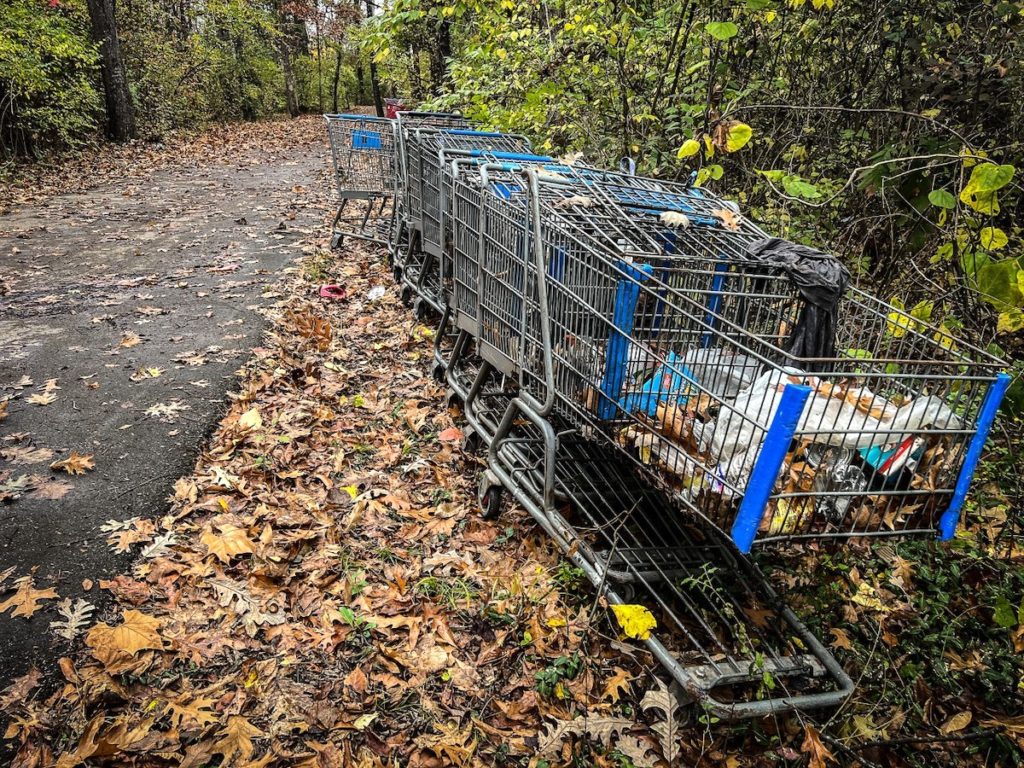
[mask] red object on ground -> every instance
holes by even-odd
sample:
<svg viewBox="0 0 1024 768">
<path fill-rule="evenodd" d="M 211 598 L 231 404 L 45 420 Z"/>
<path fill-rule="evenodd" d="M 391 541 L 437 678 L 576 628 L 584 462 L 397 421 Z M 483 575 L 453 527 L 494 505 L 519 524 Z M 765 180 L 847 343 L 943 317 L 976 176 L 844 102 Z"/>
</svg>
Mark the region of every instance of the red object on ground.
<svg viewBox="0 0 1024 768">
<path fill-rule="evenodd" d="M 406 108 L 404 103 L 401 99 L 388 98 L 384 100 L 385 106 L 385 116 L 390 119 L 396 119 L 398 111 L 404 111 Z"/>
<path fill-rule="evenodd" d="M 347 298 L 347 292 L 344 287 L 336 284 L 330 284 L 319 287 L 319 296 L 322 298 L 336 300 L 342 300 Z"/>
</svg>

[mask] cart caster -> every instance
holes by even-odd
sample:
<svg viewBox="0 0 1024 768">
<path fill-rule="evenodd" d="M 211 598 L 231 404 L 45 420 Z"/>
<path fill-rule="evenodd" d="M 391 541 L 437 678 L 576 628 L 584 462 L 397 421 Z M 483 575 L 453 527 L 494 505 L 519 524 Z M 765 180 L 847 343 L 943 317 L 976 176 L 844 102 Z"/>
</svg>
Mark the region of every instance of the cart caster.
<svg viewBox="0 0 1024 768">
<path fill-rule="evenodd" d="M 504 489 L 500 484 L 496 484 L 488 472 L 483 472 L 480 477 L 478 489 L 478 499 L 480 506 L 482 518 L 486 520 L 496 519 L 500 515 L 503 498 Z"/>
<path fill-rule="evenodd" d="M 414 302 L 413 307 L 414 316 L 417 322 L 423 323 L 428 319 L 430 312 L 430 307 L 428 303 L 421 298 L 419 298 Z"/>
<path fill-rule="evenodd" d="M 463 403 L 462 399 L 458 392 L 453 388 L 450 387 L 446 389 L 445 400 L 446 408 L 449 409 L 462 407 Z"/>
<path fill-rule="evenodd" d="M 478 452 L 483 446 L 483 442 L 482 438 L 478 432 L 471 428 L 467 428 L 464 432 L 462 444 L 462 448 L 464 452 L 474 454 Z"/>
<path fill-rule="evenodd" d="M 431 370 L 431 374 L 435 382 L 442 383 L 445 381 L 445 367 L 442 363 L 435 361 L 432 366 Z"/>
<path fill-rule="evenodd" d="M 400 299 L 403 305 L 407 308 L 411 307 L 413 302 L 413 293 L 412 288 L 406 285 L 401 288 L 400 295 Z"/>
<path fill-rule="evenodd" d="M 402 271 L 401 266 L 397 264 L 393 264 L 392 270 L 393 278 L 396 283 L 401 283 Z M 394 261 L 394 254 L 392 254 L 392 261 Z"/>
<path fill-rule="evenodd" d="M 344 235 L 340 233 L 334 233 L 331 240 L 331 249 L 338 249 L 342 244 L 344 240 Z"/>
</svg>

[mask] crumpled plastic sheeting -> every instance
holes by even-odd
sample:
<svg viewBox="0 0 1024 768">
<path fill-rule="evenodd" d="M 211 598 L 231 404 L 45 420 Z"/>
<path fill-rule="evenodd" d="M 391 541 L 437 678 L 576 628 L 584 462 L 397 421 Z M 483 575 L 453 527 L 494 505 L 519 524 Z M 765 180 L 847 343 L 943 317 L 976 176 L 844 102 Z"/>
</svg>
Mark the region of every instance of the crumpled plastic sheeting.
<svg viewBox="0 0 1024 768">
<path fill-rule="evenodd" d="M 860 397 L 871 406 L 871 413 L 853 404 L 849 399 L 832 396 L 815 388 L 806 402 L 797 427 L 797 435 L 821 430 L 821 434 L 808 435 L 814 442 L 853 449 L 898 443 L 927 426 L 939 429 L 962 429 L 962 422 L 938 396 L 923 396 L 899 407 L 863 387 L 849 392 L 853 398 Z M 696 436 L 701 447 L 719 458 L 721 475 L 740 490 L 744 489 L 767 431 L 762 425 L 770 425 L 775 416 L 783 389 L 793 379 L 817 388 L 822 382 L 818 379 L 804 376 L 801 371 L 769 370 L 730 403 L 724 404 L 717 420 L 709 421 Z"/>
</svg>

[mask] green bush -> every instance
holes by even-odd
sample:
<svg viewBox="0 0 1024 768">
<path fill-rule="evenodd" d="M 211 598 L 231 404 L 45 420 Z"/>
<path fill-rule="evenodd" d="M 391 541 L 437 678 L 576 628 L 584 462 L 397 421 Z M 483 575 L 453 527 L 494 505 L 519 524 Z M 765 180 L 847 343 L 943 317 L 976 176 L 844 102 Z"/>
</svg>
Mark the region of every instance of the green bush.
<svg viewBox="0 0 1024 768">
<path fill-rule="evenodd" d="M 95 82 L 97 54 L 87 35 L 87 15 L 82 0 L 73 0 L 52 8 L 41 0 L 3 0 L 0 4 L 0 145 L 0 155 L 29 154 L 53 144 L 74 145 L 91 137 L 96 130 L 101 101 Z"/>
</svg>

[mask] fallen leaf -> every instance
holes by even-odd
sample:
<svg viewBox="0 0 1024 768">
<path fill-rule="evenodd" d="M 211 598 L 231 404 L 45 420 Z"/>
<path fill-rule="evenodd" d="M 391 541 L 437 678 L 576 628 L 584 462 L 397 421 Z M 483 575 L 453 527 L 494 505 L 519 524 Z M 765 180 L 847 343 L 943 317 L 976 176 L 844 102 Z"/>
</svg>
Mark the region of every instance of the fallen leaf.
<svg viewBox="0 0 1024 768">
<path fill-rule="evenodd" d="M 213 746 L 212 752 L 223 756 L 222 765 L 234 764 L 236 755 L 240 756 L 241 761 L 247 761 L 252 756 L 254 749 L 251 739 L 265 736 L 263 732 L 251 724 L 245 717 L 237 715 L 228 716 L 226 725 L 217 735 L 221 737 Z"/>
<path fill-rule="evenodd" d="M 961 731 L 967 727 L 971 722 L 973 718 L 972 712 L 968 711 L 961 711 L 948 718 L 939 728 L 939 732 L 943 735 L 947 735 Z"/>
<path fill-rule="evenodd" d="M 835 757 L 825 746 L 822 742 L 820 734 L 816 728 L 808 723 L 804 723 L 805 738 L 801 746 L 801 752 L 808 755 L 808 768 L 825 768 L 828 762 L 837 762 Z"/>
<path fill-rule="evenodd" d="M 76 451 L 72 451 L 68 458 L 54 462 L 49 467 L 54 470 L 63 470 L 69 474 L 76 475 L 82 475 L 87 471 L 95 468 L 92 454 L 81 455 Z"/>
<path fill-rule="evenodd" d="M 840 648 L 852 651 L 854 650 L 853 646 L 845 630 L 838 628 L 831 628 L 829 631 L 835 638 L 830 645 L 834 648 Z"/>
<path fill-rule="evenodd" d="M 451 427 L 444 430 L 438 434 L 438 439 L 442 442 L 457 442 L 463 439 L 463 431 L 457 427 Z"/>
<path fill-rule="evenodd" d="M 40 590 L 34 589 L 32 576 L 25 576 L 15 581 L 16 593 L 0 604 L 0 615 L 13 607 L 11 617 L 23 616 L 27 618 L 32 616 L 39 608 L 38 603 L 43 600 L 55 598 L 58 596 L 56 591 L 51 588 Z"/>
<path fill-rule="evenodd" d="M 220 533 L 216 533 L 210 528 L 205 529 L 201 537 L 201 541 L 207 548 L 209 552 L 214 555 L 223 563 L 229 563 L 232 557 L 243 554 L 250 554 L 254 551 L 252 543 L 244 529 L 229 524 L 216 528 Z"/>
<path fill-rule="evenodd" d="M 639 605 L 623 604 L 625 605 L 612 605 L 611 609 L 625 635 L 633 639 L 647 640 L 650 636 L 651 631 L 657 627 L 657 622 L 654 616 L 646 607 Z"/>
<path fill-rule="evenodd" d="M 51 392 L 45 392 L 43 393 L 38 393 L 30 395 L 26 398 L 27 402 L 37 405 L 42 406 L 51 404 L 57 400 L 57 396 Z"/>
<path fill-rule="evenodd" d="M 159 650 L 163 649 L 163 640 L 158 631 L 163 623 L 158 619 L 135 610 L 124 610 L 122 623 L 114 627 L 101 623 L 94 626 L 87 635 L 85 643 L 95 651 L 110 651 L 121 652 L 133 656 L 143 650 L 150 649 Z"/>
<path fill-rule="evenodd" d="M 91 619 L 91 615 L 96 607 L 83 599 L 79 599 L 73 603 L 70 597 L 57 604 L 57 611 L 65 620 L 50 622 L 50 628 L 59 636 L 71 641 L 84 630 L 86 625 Z"/>
<path fill-rule="evenodd" d="M 262 419 L 258 408 L 253 407 L 246 411 L 239 417 L 238 422 L 240 427 L 251 430 L 259 430 L 262 426 Z"/>
</svg>

